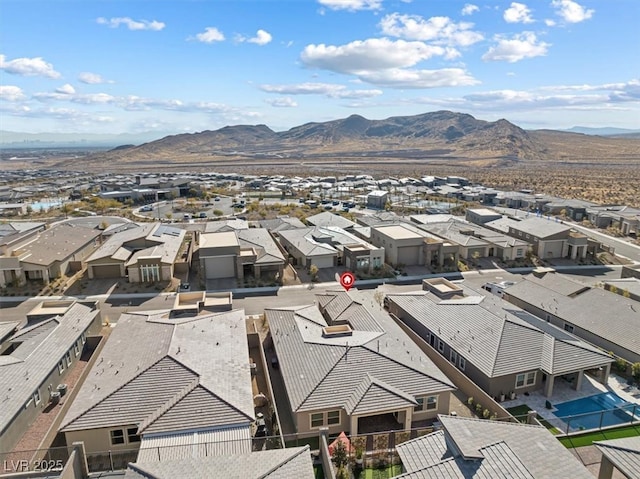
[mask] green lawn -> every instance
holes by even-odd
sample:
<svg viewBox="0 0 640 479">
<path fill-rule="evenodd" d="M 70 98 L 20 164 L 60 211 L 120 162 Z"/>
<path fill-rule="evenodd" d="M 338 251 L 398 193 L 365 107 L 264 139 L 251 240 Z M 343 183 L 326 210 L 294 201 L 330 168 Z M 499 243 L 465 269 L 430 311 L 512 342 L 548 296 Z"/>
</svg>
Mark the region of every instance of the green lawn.
<svg viewBox="0 0 640 479">
<path fill-rule="evenodd" d="M 640 426 L 625 426 L 618 428 L 599 431 L 559 438 L 559 440 L 565 447 L 570 448 L 589 446 L 595 441 L 600 441 L 614 439 L 637 436 L 640 436 Z"/>
<path fill-rule="evenodd" d="M 377 469 L 368 468 L 360 471 L 360 473 L 356 475 L 356 479 L 386 479 L 394 477 L 402 473 L 402 465 L 393 465 L 381 469 L 377 468 Z"/>
<path fill-rule="evenodd" d="M 531 409 L 528 405 L 524 404 L 525 405 L 516 406 L 506 409 L 510 414 L 518 419 L 519 422 L 526 423 L 527 418 L 527 414 Z M 550 423 L 543 418 L 538 415 L 538 421 L 550 431 L 550 432 L 555 435 L 563 433 Z"/>
</svg>

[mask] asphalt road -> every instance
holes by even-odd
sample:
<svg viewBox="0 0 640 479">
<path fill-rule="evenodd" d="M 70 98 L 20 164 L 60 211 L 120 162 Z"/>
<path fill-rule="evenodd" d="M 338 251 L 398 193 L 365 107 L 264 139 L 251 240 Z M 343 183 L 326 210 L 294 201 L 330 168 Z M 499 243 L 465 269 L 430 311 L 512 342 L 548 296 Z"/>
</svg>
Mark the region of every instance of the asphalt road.
<svg viewBox="0 0 640 479">
<path fill-rule="evenodd" d="M 323 283 L 315 286 L 305 285 L 280 288 L 276 294 L 246 297 L 234 297 L 233 308 L 243 308 L 247 315 L 261 314 L 265 308 L 271 308 L 310 305 L 314 303 L 316 294 L 342 288 L 336 283 Z M 116 322 L 121 314 L 131 311 L 148 311 L 170 309 L 173 304 L 175 293 L 160 293 L 152 297 L 142 294 L 122 294 L 107 297 L 101 296 L 90 297 L 87 299 L 98 299 L 103 319 L 107 319 L 112 323 Z M 523 274 L 516 274 L 501 270 L 487 270 L 463 273 L 463 284 L 479 291 L 485 282 L 518 281 L 522 279 Z M 607 279 L 620 279 L 620 267 L 587 269 L 577 268 L 565 274 L 568 278 L 590 286 Z M 12 301 L 5 297 L 0 303 L 0 321 L 23 320 L 26 314 L 45 298 L 32 298 L 21 301 Z M 416 279 L 413 284 L 396 285 L 385 284 L 378 287 L 386 293 L 415 291 L 421 289 L 420 281 Z M 367 289 L 375 289 L 374 285 Z"/>
</svg>

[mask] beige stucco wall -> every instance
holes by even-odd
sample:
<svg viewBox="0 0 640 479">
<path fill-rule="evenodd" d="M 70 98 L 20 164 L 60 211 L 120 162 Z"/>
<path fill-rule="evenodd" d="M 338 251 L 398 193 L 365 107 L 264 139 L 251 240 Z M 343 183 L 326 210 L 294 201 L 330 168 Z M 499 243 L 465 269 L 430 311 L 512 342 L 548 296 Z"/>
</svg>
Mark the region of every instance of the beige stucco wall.
<svg viewBox="0 0 640 479">
<path fill-rule="evenodd" d="M 128 443 L 126 436 L 126 428 L 137 428 L 137 425 L 132 425 L 118 426 L 107 428 L 92 429 L 77 431 L 69 431 L 65 432 L 66 443 L 71 444 L 76 441 L 80 441 L 84 442 L 86 453 L 91 454 L 110 451 L 116 451 L 135 450 L 139 449 L 140 443 Z M 110 438 L 110 431 L 114 429 L 125 429 L 125 443 L 118 445 L 112 445 Z"/>
</svg>

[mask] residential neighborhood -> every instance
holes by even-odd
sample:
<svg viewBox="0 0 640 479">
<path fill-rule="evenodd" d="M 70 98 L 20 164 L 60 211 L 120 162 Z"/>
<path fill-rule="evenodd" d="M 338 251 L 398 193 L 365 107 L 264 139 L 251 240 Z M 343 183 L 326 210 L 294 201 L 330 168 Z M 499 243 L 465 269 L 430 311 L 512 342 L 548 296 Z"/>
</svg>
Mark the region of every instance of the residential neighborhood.
<svg viewBox="0 0 640 479">
<path fill-rule="evenodd" d="M 638 477 L 628 464 L 640 455 L 640 273 L 640 249 L 636 237 L 640 212 L 624 206 L 603 206 L 526 192 L 497 191 L 459 177 L 377 178 L 366 175 L 298 178 L 215 173 L 111 175 L 61 174 L 54 183 L 34 170 L 9 173 L 3 178 L 0 232 L 0 334 L 1 458 L 5 468 L 0 477 L 117 477 L 129 478 L 218 477 L 365 477 L 372 469 L 387 477 Z M 41 461 L 48 461 L 48 475 L 37 475 Z"/>
</svg>

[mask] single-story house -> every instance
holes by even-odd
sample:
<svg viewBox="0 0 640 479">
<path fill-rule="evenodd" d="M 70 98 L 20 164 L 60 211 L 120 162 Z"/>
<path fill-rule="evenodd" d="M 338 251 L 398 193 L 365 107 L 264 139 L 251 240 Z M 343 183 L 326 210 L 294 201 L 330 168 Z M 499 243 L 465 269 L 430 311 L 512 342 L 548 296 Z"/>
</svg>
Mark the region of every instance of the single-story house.
<svg viewBox="0 0 640 479">
<path fill-rule="evenodd" d="M 176 263 L 182 261 L 182 248 L 186 232 L 182 229 L 159 223 L 150 223 L 146 224 L 130 224 L 127 229 L 114 234 L 86 260 L 89 279 L 108 278 L 119 278 L 128 277 L 130 283 L 161 281 L 168 281 L 173 278 Z"/>
<path fill-rule="evenodd" d="M 24 244 L 17 249 L 13 250 L 12 255 L 19 259 L 22 272 L 21 277 L 27 280 L 37 280 L 46 283 L 71 271 L 78 271 L 82 269 L 82 265 L 88 256 L 98 247 L 98 243 L 101 232 L 96 229 L 83 227 L 68 223 L 63 223 L 41 232 L 28 243 Z"/>
<path fill-rule="evenodd" d="M 428 292 L 419 291 L 414 294 L 389 294 L 386 300 L 390 312 L 420 336 L 489 395 L 502 401 L 512 393 L 521 394 L 543 388 L 546 396 L 552 396 L 555 379 L 561 377 L 571 381 L 575 389 L 580 389 L 585 372 L 590 371 L 601 383 L 606 384 L 613 357 L 568 333 L 547 323 L 493 295 L 486 296 L 440 278 L 423 281 Z"/>
<path fill-rule="evenodd" d="M 201 233 L 199 239 L 199 258 L 202 277 L 206 279 L 232 278 L 243 279 L 251 276 L 258 279 L 281 281 L 286 261 L 282 252 L 267 230 L 260 228 L 251 228 L 224 232 L 210 233 Z"/>
<path fill-rule="evenodd" d="M 396 267 L 401 265 L 408 266 L 416 265 L 423 266 L 451 266 L 456 265 L 459 257 L 459 245 L 443 239 L 425 231 L 412 224 L 403 223 L 389 225 L 371 226 L 371 243 L 385 249 L 386 262 Z"/>
<path fill-rule="evenodd" d="M 38 305 L 33 311 L 39 319 L 35 321 L 28 321 L 25 326 L 10 336 L 2 334 L 0 362 L 0 387 L 3 399 L 0 409 L 0 451 L 4 452 L 11 451 L 31 424 L 35 421 L 41 411 L 52 404 L 52 393 L 58 393 L 58 385 L 65 383 L 65 378 L 82 353 L 87 337 L 98 335 L 102 326 L 97 302 L 55 301 L 47 301 Z M 15 331 L 16 324 L 12 323 L 9 331 Z"/>
<path fill-rule="evenodd" d="M 417 421 L 432 421 L 438 413 L 448 413 L 451 393 L 456 387 L 409 338 L 393 320 L 373 300 L 372 293 L 352 290 L 348 293 L 343 291 L 317 295 L 317 304 L 308 306 L 265 309 L 265 315 L 269 324 L 270 334 L 267 340 L 267 350 L 272 349 L 279 368 L 271 374 L 281 374 L 287 397 L 279 406 L 280 414 L 290 414 L 297 433 L 304 435 L 317 435 L 320 428 L 327 427 L 329 434 L 345 431 L 353 435 L 376 431 L 381 427 L 392 427 L 407 430 Z"/>
<path fill-rule="evenodd" d="M 403 472 L 394 479 L 430 479 L 453 478 L 463 479 L 496 478 L 549 479 L 555 478 L 594 479 L 590 471 L 544 427 L 540 426 L 509 422 L 495 421 L 440 415 L 438 419 L 442 426 L 441 430 L 400 444 L 396 448 L 402 462 Z"/>
<path fill-rule="evenodd" d="M 560 293 L 544 284 L 553 280 L 556 284 L 560 279 L 548 275 L 537 281 L 525 279 L 504 289 L 503 298 L 511 303 L 560 328 L 565 330 L 606 351 L 610 351 L 632 363 L 640 362 L 640 318 L 640 307 L 637 301 L 600 288 L 590 288 L 572 296 Z"/>
<path fill-rule="evenodd" d="M 172 318 L 168 311 L 122 314 L 62 421 L 60 429 L 69 444 L 83 440 L 87 453 L 134 450 L 154 448 L 156 460 L 161 460 L 166 456 L 160 455 L 156 443 L 179 445 L 180 435 L 185 433 L 232 437 L 236 439 L 234 453 L 247 453 L 251 451 L 251 423 L 254 419 L 253 397 L 244 311 L 235 310 L 223 313 Z M 171 448 L 164 448 L 161 453 L 171 456 Z"/>
</svg>

